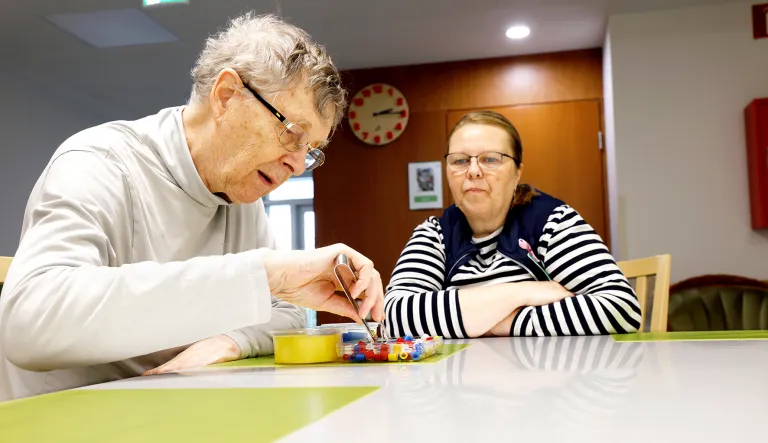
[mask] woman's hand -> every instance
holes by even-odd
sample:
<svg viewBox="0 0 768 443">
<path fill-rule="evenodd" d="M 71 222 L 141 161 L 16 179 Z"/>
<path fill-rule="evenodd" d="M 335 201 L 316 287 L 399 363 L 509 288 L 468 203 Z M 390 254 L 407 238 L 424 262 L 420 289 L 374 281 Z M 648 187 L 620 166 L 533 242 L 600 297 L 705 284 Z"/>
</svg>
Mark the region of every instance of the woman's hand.
<svg viewBox="0 0 768 443">
<path fill-rule="evenodd" d="M 558 283 L 550 281 L 531 281 L 529 282 L 516 282 L 477 287 L 459 290 L 459 298 L 465 330 L 469 337 L 490 336 L 508 336 L 514 318 L 521 309 L 526 306 L 539 306 L 554 303 L 573 295 Z"/>
<path fill-rule="evenodd" d="M 335 261 L 339 254 L 345 254 L 349 259 L 350 263 L 357 271 L 358 279 L 350 288 L 351 296 L 356 299 L 361 298 L 363 302 L 359 310 L 360 317 L 364 319 L 370 312 L 374 321 L 381 322 L 384 314 L 384 293 L 380 275 L 370 260 L 358 252 L 341 243 L 331 246 L 305 251 L 269 251 L 265 253 L 264 258 L 271 294 L 293 304 L 319 311 L 325 311 L 348 317 L 356 321 L 357 316 L 354 309 L 346 298 L 335 293 L 340 287 L 334 272 Z"/>
<path fill-rule="evenodd" d="M 523 294 L 524 305 L 529 306 L 540 306 L 555 303 L 574 295 L 557 282 L 551 281 L 536 281 L 534 282 L 522 282 L 517 284 L 525 286 L 520 293 Z"/>
</svg>

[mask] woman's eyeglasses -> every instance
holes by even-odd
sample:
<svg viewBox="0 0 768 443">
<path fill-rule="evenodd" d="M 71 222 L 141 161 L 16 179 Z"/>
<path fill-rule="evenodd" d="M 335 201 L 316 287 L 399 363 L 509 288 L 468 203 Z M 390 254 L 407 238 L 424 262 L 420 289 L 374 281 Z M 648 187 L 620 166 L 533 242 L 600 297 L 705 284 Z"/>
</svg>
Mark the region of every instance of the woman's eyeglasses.
<svg viewBox="0 0 768 443">
<path fill-rule="evenodd" d="M 517 163 L 514 157 L 500 152 L 489 151 L 473 156 L 462 153 L 450 153 L 445 155 L 446 161 L 449 168 L 456 172 L 464 172 L 469 168 L 472 158 L 476 158 L 479 166 L 483 169 L 488 170 L 493 170 L 497 169 L 502 165 L 504 157 L 508 157 Z"/>
</svg>

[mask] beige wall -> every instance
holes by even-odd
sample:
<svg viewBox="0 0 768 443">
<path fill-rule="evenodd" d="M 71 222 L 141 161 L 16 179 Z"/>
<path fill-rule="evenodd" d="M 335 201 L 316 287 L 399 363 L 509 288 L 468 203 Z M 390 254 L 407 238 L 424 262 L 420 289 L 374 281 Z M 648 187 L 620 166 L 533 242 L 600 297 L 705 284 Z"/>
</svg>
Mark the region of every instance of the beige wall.
<svg viewBox="0 0 768 443">
<path fill-rule="evenodd" d="M 753 232 L 750 226 L 743 109 L 753 98 L 768 97 L 768 39 L 756 40 L 752 38 L 750 2 L 658 12 L 612 16 L 609 21 L 610 76 L 613 117 L 615 144 L 608 148 L 615 149 L 616 193 L 613 210 L 618 213 L 619 258 L 633 258 L 671 252 L 673 259 L 673 281 L 705 273 L 731 273 L 768 280 L 768 232 Z"/>
</svg>

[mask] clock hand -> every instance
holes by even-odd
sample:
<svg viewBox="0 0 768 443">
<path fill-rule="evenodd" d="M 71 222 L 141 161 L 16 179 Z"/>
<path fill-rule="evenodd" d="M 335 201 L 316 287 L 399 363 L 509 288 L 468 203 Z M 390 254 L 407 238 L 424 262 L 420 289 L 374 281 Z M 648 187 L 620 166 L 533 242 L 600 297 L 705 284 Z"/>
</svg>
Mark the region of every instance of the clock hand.
<svg viewBox="0 0 768 443">
<path fill-rule="evenodd" d="M 384 114 L 388 114 L 392 113 L 393 108 L 390 108 L 382 111 L 376 112 L 373 113 L 373 116 L 376 116 Z"/>
<path fill-rule="evenodd" d="M 400 116 L 402 112 L 401 110 L 394 110 L 390 109 L 388 110 L 372 114 L 375 116 L 386 115 L 391 115 Z"/>
</svg>

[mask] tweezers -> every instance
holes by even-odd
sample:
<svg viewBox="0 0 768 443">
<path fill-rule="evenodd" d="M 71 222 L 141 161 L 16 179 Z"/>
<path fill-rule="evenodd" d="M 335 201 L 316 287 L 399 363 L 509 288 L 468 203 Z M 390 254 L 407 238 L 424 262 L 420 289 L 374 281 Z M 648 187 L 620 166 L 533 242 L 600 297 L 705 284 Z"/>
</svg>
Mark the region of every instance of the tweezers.
<svg viewBox="0 0 768 443">
<path fill-rule="evenodd" d="M 356 300 L 351 295 L 350 286 L 347 281 L 347 280 L 342 277 L 342 271 L 352 276 L 351 284 L 357 280 L 358 276 L 356 271 L 346 255 L 342 253 L 337 256 L 334 268 L 334 272 L 342 287 L 344 294 L 354 309 L 360 321 L 359 323 L 364 326 L 366 332 L 372 344 L 377 342 L 366 322 L 359 314 L 359 306 Z M 382 322 L 382 328 L 383 336 L 386 337 L 385 328 Z"/>
</svg>

